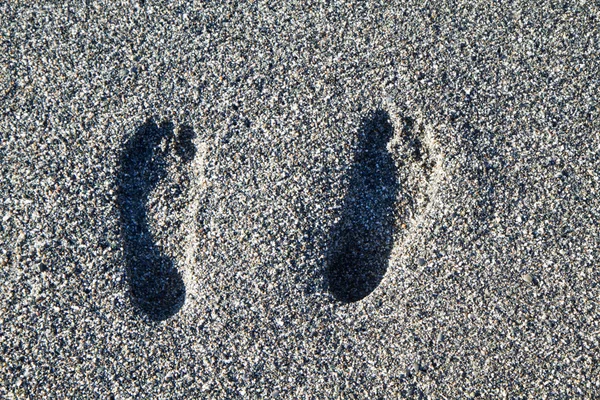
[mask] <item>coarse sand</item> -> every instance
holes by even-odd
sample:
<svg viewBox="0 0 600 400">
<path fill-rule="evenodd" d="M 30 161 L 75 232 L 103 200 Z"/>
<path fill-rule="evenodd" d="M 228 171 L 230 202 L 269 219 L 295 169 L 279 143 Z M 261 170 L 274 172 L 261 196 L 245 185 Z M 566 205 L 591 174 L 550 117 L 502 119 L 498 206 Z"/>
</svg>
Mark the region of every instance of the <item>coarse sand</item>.
<svg viewBox="0 0 600 400">
<path fill-rule="evenodd" d="M 600 15 L 598 2 L 338 1 L 3 1 L 0 11 L 0 398 L 221 398 L 344 399 L 447 398 L 600 398 L 600 59 Z"/>
</svg>

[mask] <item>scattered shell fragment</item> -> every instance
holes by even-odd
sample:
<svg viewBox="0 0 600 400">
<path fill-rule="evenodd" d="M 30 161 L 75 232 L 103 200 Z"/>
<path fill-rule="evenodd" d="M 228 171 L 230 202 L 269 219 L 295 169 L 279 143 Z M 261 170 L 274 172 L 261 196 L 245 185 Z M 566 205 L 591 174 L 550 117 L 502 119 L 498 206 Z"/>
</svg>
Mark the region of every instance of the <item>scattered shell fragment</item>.
<svg viewBox="0 0 600 400">
<path fill-rule="evenodd" d="M 524 275 L 523 274 L 522 278 L 526 283 L 531 284 L 533 283 L 533 278 L 531 274 L 528 273 Z"/>
</svg>

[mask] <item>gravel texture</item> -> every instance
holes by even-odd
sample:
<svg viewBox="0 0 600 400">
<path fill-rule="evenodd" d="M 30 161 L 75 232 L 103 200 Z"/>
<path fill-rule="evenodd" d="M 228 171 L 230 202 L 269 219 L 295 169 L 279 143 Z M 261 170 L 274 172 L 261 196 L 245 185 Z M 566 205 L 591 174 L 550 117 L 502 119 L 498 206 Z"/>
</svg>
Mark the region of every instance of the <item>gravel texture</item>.
<svg viewBox="0 0 600 400">
<path fill-rule="evenodd" d="M 597 2 L 336 1 L 224 2 L 219 1 L 45 2 L 3 0 L 0 11 L 0 398 L 472 398 L 600 398 L 600 87 L 600 14 Z"/>
</svg>

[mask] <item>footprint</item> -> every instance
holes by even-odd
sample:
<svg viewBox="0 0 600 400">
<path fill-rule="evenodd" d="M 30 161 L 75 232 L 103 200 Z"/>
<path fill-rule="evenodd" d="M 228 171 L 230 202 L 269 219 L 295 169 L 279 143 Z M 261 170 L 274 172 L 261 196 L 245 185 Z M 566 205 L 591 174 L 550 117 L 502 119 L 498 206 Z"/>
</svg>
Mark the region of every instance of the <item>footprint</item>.
<svg viewBox="0 0 600 400">
<path fill-rule="evenodd" d="M 139 309 L 151 319 L 158 321 L 164 320 L 175 314 L 184 305 L 186 290 L 182 277 L 178 271 L 172 258 L 165 254 L 163 247 L 158 244 L 153 236 L 150 223 L 152 193 L 160 182 L 166 178 L 169 165 L 186 164 L 195 157 L 195 148 L 192 140 L 195 136 L 193 130 L 186 126 L 179 127 L 175 135 L 173 123 L 165 122 L 158 125 L 150 118 L 146 123 L 139 127 L 125 145 L 120 160 L 120 171 L 118 197 L 118 206 L 120 210 L 126 270 L 132 301 Z M 171 187 L 170 193 L 183 192 L 186 179 L 179 179 L 179 182 Z M 169 212 L 169 199 L 163 199 L 163 208 Z M 175 168 L 181 176 L 183 168 Z"/>
<path fill-rule="evenodd" d="M 348 190 L 342 206 L 342 214 L 332 233 L 332 240 L 327 256 L 327 280 L 330 293 L 339 301 L 347 303 L 359 301 L 369 295 L 381 282 L 387 270 L 392 249 L 400 233 L 405 233 L 407 226 L 427 206 L 432 171 L 436 169 L 437 153 L 432 138 L 425 135 L 425 128 L 392 105 L 393 119 L 387 111 L 379 109 L 363 120 L 352 168 L 350 173 Z M 396 231 L 399 226 L 403 232 Z"/>
<path fill-rule="evenodd" d="M 330 293 L 338 300 L 346 303 L 358 301 L 370 294 L 380 283 L 386 272 L 389 258 L 394 242 L 394 209 L 399 189 L 399 183 L 396 173 L 396 165 L 392 156 L 386 146 L 395 133 L 388 113 L 383 110 L 378 110 L 363 121 L 349 179 L 349 187 L 343 203 L 342 216 L 333 231 L 332 242 L 327 259 L 327 279 Z"/>
</svg>

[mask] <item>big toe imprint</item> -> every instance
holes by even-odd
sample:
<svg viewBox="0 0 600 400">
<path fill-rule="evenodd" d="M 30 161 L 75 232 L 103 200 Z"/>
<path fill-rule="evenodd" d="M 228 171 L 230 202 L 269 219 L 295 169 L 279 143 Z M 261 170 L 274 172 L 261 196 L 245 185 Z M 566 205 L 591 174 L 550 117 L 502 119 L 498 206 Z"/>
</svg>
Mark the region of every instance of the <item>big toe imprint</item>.
<svg viewBox="0 0 600 400">
<path fill-rule="evenodd" d="M 118 205 L 120 209 L 126 271 L 132 300 L 135 305 L 152 320 L 164 320 L 176 313 L 183 306 L 186 291 L 182 277 L 178 271 L 173 260 L 164 253 L 154 240 L 148 215 L 148 206 L 150 195 L 160 181 L 166 177 L 168 162 L 186 163 L 193 159 L 195 151 L 192 141 L 194 134 L 190 127 L 181 127 L 175 136 L 172 123 L 163 123 L 159 126 L 153 120 L 149 120 L 139 127 L 134 134 L 126 143 L 120 161 L 120 173 L 118 197 Z"/>
</svg>

